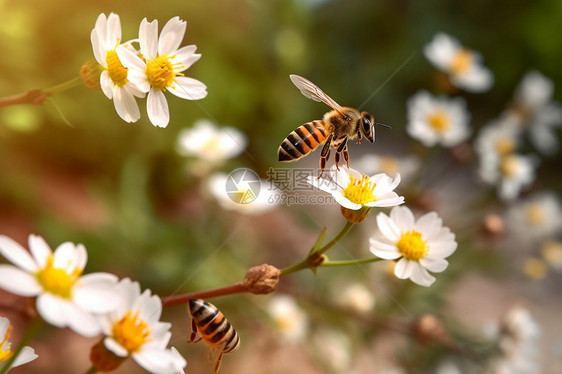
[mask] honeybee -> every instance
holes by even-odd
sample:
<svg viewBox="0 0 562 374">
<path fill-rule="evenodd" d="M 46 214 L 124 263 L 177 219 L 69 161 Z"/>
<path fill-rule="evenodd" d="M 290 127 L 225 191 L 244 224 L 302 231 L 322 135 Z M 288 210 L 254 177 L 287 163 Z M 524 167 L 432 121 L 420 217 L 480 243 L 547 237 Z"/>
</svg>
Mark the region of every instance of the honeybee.
<svg viewBox="0 0 562 374">
<path fill-rule="evenodd" d="M 234 352 L 239 348 L 240 342 L 238 334 L 222 313 L 213 305 L 201 299 L 190 299 L 188 305 L 188 310 L 191 316 L 191 333 L 188 342 L 197 342 L 203 339 L 213 350 L 216 355 L 214 373 L 217 374 L 220 368 L 223 354 Z M 198 332 L 201 336 L 196 339 Z"/>
<path fill-rule="evenodd" d="M 357 144 L 361 143 L 362 137 L 373 143 L 375 139 L 374 124 L 383 125 L 375 122 L 372 115 L 366 112 L 360 112 L 356 109 L 349 107 L 342 107 L 326 94 L 317 86 L 308 80 L 298 75 L 290 75 L 291 80 L 304 96 L 315 101 L 320 101 L 331 107 L 332 111 L 326 113 L 321 120 L 316 120 L 303 124 L 289 134 L 283 141 L 278 150 L 279 161 L 294 161 L 307 155 L 324 142 L 321 152 L 320 164 L 321 172 L 319 178 L 322 174 L 331 151 L 332 146 L 335 150 L 335 163 L 337 168 L 342 153 L 347 166 L 349 167 L 349 159 L 347 141 L 357 137 Z"/>
</svg>

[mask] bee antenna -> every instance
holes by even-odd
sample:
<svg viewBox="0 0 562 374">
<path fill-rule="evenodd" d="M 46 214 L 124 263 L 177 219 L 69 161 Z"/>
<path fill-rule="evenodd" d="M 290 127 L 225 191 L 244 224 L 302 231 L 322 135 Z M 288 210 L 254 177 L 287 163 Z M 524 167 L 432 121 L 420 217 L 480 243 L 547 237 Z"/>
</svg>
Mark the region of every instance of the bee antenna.
<svg viewBox="0 0 562 374">
<path fill-rule="evenodd" d="M 393 128 L 389 125 L 381 123 L 375 122 L 374 125 L 378 125 L 381 126 L 391 129 Z"/>
</svg>

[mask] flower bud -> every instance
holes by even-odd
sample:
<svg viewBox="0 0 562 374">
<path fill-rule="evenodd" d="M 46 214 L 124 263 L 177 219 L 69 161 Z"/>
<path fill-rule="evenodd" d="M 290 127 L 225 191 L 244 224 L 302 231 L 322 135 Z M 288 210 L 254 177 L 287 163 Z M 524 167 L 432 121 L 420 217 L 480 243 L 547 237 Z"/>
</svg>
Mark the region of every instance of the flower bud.
<svg viewBox="0 0 562 374">
<path fill-rule="evenodd" d="M 93 365 L 98 371 L 103 372 L 109 372 L 114 370 L 118 368 L 128 357 L 120 357 L 116 355 L 105 347 L 104 343 L 102 339 L 92 347 L 90 354 L 90 359 Z"/>
<path fill-rule="evenodd" d="M 101 90 L 100 81 L 100 76 L 103 71 L 103 67 L 95 60 L 90 60 L 83 64 L 80 69 L 80 76 L 85 86 L 93 90 Z"/>
<path fill-rule="evenodd" d="M 368 216 L 372 208 L 364 206 L 357 210 L 354 210 L 346 208 L 342 206 L 341 207 L 340 206 L 341 210 L 343 216 L 350 222 L 355 223 L 359 223 L 364 221 Z"/>
<path fill-rule="evenodd" d="M 449 336 L 442 323 L 433 315 L 426 314 L 422 316 L 418 319 L 415 322 L 412 329 L 414 338 L 423 344 L 436 343 L 446 345 L 450 342 Z"/>
<path fill-rule="evenodd" d="M 256 266 L 249 269 L 243 281 L 243 286 L 250 292 L 256 294 L 267 294 L 275 291 L 278 285 L 281 271 L 275 267 L 267 264 L 261 264 L 263 265 Z"/>
</svg>

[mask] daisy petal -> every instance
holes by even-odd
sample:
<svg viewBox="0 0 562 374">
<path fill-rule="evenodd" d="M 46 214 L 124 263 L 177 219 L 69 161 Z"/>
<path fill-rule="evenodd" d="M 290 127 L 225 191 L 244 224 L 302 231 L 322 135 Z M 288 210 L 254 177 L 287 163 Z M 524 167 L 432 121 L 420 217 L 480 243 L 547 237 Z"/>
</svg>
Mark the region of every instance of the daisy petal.
<svg viewBox="0 0 562 374">
<path fill-rule="evenodd" d="M 414 227 L 415 223 L 415 218 L 412 212 L 409 208 L 405 207 L 394 207 L 390 213 L 390 218 L 398 225 L 399 229 L 403 232 L 410 230 Z"/>
<path fill-rule="evenodd" d="M 181 48 L 176 52 L 174 57 L 169 60 L 173 66 L 181 64 L 181 67 L 173 70 L 176 72 L 181 72 L 187 69 L 194 63 L 200 59 L 201 55 L 194 53 L 196 49 L 196 45 L 186 46 Z"/>
<path fill-rule="evenodd" d="M 35 277 L 24 271 L 10 265 L 0 265 L 0 288 L 12 293 L 23 296 L 30 297 L 38 295 L 42 290 L 42 288 Z"/>
<path fill-rule="evenodd" d="M 176 358 L 174 354 L 169 350 L 151 349 L 143 349 L 141 352 L 133 354 L 133 357 L 136 362 L 145 369 L 150 372 L 157 373 L 173 372 L 177 369 L 175 362 Z"/>
<path fill-rule="evenodd" d="M 28 244 L 32 255 L 37 265 L 40 269 L 44 268 L 47 264 L 48 260 L 50 259 L 53 254 L 50 247 L 42 237 L 31 234 L 28 239 Z"/>
<path fill-rule="evenodd" d="M 394 272 L 397 277 L 401 279 L 405 279 L 410 278 L 412 274 L 415 270 L 416 268 L 422 266 L 418 263 L 413 261 L 408 260 L 405 258 L 401 258 L 397 263 L 395 267 Z"/>
<path fill-rule="evenodd" d="M 107 337 L 104 340 L 104 346 L 110 351 L 119 357 L 127 357 L 130 353 L 122 346 L 116 341 L 113 338 Z"/>
<path fill-rule="evenodd" d="M 165 97 L 162 91 L 159 90 L 151 89 L 148 94 L 147 101 L 147 109 L 148 115 L 150 120 L 155 126 L 164 128 L 168 125 L 169 121 L 169 114 L 168 105 Z"/>
<path fill-rule="evenodd" d="M 119 299 L 115 289 L 118 279 L 115 275 L 107 273 L 92 273 L 81 277 L 79 281 L 79 285 L 73 289 L 73 301 L 80 307 L 86 310 L 97 313 L 103 313 L 111 311 L 117 306 Z"/>
<path fill-rule="evenodd" d="M 370 238 L 370 251 L 376 256 L 383 259 L 392 260 L 401 257 L 401 255 L 395 245 L 378 240 L 375 238 Z"/>
<path fill-rule="evenodd" d="M 379 213 L 376 218 L 378 227 L 382 235 L 383 235 L 388 239 L 393 242 L 395 242 L 399 240 L 401 236 L 400 229 L 396 223 L 384 213 Z"/>
<path fill-rule="evenodd" d="M 100 78 L 100 84 L 102 91 L 106 96 L 107 98 L 111 100 L 113 98 L 113 94 L 114 84 L 107 70 L 105 70 L 101 73 Z"/>
<path fill-rule="evenodd" d="M 427 287 L 431 286 L 436 279 L 436 278 L 431 275 L 421 266 L 416 266 L 418 267 L 415 267 L 410 277 L 411 280 L 418 285 Z"/>
<path fill-rule="evenodd" d="M 115 86 L 113 93 L 113 97 L 114 105 L 116 111 L 121 118 L 128 123 L 135 122 L 140 118 L 140 113 L 137 102 L 133 96 L 122 87 Z"/>
<path fill-rule="evenodd" d="M 25 346 L 17 357 L 14 361 L 12 365 L 12 367 L 16 367 L 27 363 L 37 358 L 39 356 L 35 353 L 34 349 L 28 346 Z"/>
<path fill-rule="evenodd" d="M 164 26 L 161 32 L 160 37 L 158 43 L 158 51 L 159 55 L 171 55 L 177 51 L 183 39 L 185 33 L 186 27 L 186 22 L 182 20 L 177 16 L 169 20 Z"/>
<path fill-rule="evenodd" d="M 448 263 L 445 259 L 441 258 L 433 258 L 428 256 L 419 260 L 420 263 L 423 267 L 432 272 L 438 273 L 442 272 L 447 268 L 448 264 Z"/>
<path fill-rule="evenodd" d="M 154 59 L 157 57 L 158 49 L 158 22 L 159 21 L 155 20 L 149 23 L 145 17 L 141 22 L 139 29 L 139 39 L 140 49 L 143 56 L 148 60 Z"/>
<path fill-rule="evenodd" d="M 175 84 L 167 88 L 169 92 L 181 98 L 191 100 L 198 100 L 203 98 L 207 96 L 206 85 L 199 81 L 192 78 L 179 76 L 175 78 Z"/>
<path fill-rule="evenodd" d="M 30 273 L 32 273 L 38 270 L 38 267 L 36 263 L 29 252 L 26 250 L 19 244 L 10 238 L 2 235 L 0 235 L 0 253 L 9 261 L 20 268 Z"/>
</svg>

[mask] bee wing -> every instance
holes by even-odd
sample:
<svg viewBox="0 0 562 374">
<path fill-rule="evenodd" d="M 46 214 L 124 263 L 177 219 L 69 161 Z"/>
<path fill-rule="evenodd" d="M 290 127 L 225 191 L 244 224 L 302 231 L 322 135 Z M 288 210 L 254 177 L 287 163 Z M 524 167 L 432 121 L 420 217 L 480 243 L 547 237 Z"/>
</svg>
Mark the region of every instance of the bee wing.
<svg viewBox="0 0 562 374">
<path fill-rule="evenodd" d="M 326 94 L 317 86 L 313 83 L 306 79 L 300 76 L 296 75 L 290 75 L 290 78 L 293 83 L 301 92 L 304 96 L 308 98 L 318 102 L 322 102 L 326 104 L 338 112 L 343 116 L 342 107 L 338 104 L 330 97 Z"/>
</svg>

